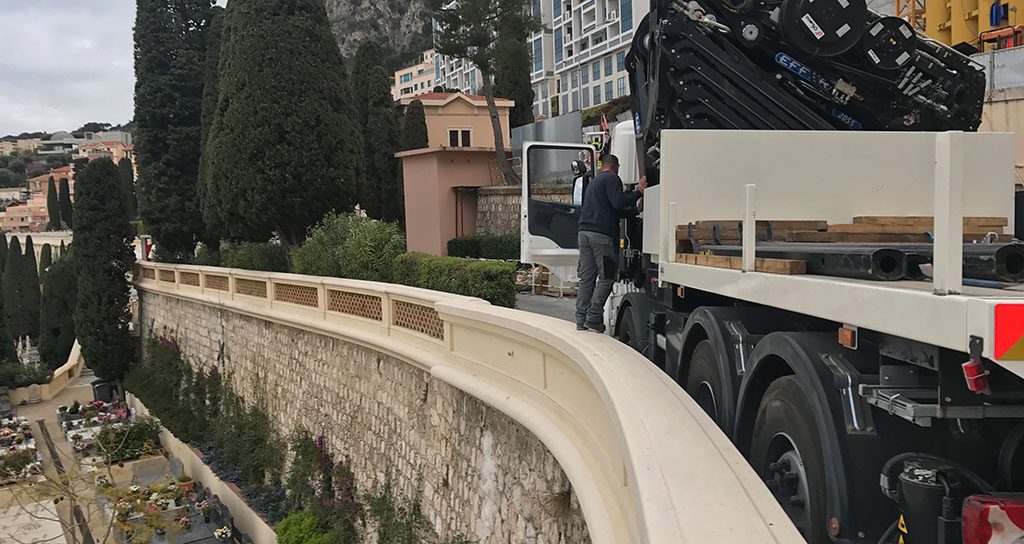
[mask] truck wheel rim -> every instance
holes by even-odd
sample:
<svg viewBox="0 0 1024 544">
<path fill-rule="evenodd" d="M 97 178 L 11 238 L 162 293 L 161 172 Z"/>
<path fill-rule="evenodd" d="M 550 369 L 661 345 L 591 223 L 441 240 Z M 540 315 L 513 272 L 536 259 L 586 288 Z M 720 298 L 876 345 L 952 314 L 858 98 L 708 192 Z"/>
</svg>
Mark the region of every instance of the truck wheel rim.
<svg viewBox="0 0 1024 544">
<path fill-rule="evenodd" d="M 718 416 L 717 407 L 717 403 L 712 385 L 707 381 L 703 381 L 698 384 L 694 399 L 704 411 L 717 421 Z"/>
<path fill-rule="evenodd" d="M 801 455 L 792 438 L 785 433 L 778 433 L 773 437 L 765 458 L 766 465 L 763 471 L 765 482 L 787 514 L 802 534 L 807 535 L 811 526 L 808 486 L 806 472 Z"/>
</svg>

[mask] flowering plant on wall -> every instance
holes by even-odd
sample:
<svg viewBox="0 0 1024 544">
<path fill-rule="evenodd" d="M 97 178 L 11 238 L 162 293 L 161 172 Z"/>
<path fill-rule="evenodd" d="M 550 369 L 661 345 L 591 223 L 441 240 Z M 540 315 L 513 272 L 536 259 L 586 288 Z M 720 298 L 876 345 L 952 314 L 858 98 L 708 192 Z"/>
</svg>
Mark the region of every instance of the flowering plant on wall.
<svg viewBox="0 0 1024 544">
<path fill-rule="evenodd" d="M 219 528 L 214 531 L 214 535 L 219 541 L 224 541 L 230 538 L 232 533 L 230 528 L 227 526 Z"/>
</svg>

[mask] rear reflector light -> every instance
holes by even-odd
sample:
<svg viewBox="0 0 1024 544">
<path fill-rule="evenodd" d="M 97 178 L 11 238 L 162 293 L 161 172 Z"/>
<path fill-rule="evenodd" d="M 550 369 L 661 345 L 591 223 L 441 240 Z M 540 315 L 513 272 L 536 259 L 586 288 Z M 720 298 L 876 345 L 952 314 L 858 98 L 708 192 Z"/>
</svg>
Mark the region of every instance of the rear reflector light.
<svg viewBox="0 0 1024 544">
<path fill-rule="evenodd" d="M 1024 542 L 1024 494 L 1001 494 L 999 495 L 973 495 L 964 500 L 962 514 L 963 544 L 1011 544 Z"/>
<path fill-rule="evenodd" d="M 978 360 L 970 360 L 962 365 L 963 371 L 966 381 L 968 389 L 975 393 L 983 393 L 988 394 L 989 390 L 988 379 L 989 371 L 986 370 L 982 362 Z"/>
</svg>

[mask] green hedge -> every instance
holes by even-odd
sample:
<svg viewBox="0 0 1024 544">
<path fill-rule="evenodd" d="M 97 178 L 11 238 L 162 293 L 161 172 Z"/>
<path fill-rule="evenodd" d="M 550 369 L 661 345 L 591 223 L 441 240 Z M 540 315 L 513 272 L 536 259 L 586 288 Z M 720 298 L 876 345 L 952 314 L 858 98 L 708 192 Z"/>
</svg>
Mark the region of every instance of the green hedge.
<svg viewBox="0 0 1024 544">
<path fill-rule="evenodd" d="M 456 257 L 493 259 L 506 260 L 518 260 L 520 256 L 520 234 L 505 234 L 501 235 L 487 234 L 475 234 L 449 240 L 447 246 L 449 256 Z"/>
<path fill-rule="evenodd" d="M 483 261 L 452 257 L 440 257 L 417 253 L 405 253 L 395 259 L 393 270 L 393 282 L 405 285 L 485 299 L 493 304 L 510 308 L 515 306 L 515 264 L 497 261 Z"/>
<path fill-rule="evenodd" d="M 260 243 L 247 242 L 223 249 L 220 251 L 221 265 L 228 268 L 238 268 L 252 270 L 274 272 L 285 272 L 289 271 L 287 252 L 282 246 L 270 243 Z"/>
</svg>

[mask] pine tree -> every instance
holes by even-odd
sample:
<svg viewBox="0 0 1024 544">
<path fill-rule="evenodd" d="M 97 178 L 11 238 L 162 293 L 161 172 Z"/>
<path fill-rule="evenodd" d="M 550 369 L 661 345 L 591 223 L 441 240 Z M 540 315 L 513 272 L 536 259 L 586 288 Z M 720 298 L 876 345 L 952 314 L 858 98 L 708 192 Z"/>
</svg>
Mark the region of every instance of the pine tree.
<svg viewBox="0 0 1024 544">
<path fill-rule="evenodd" d="M 136 192 L 133 167 L 130 159 L 126 157 L 122 159 L 118 162 L 118 170 L 121 183 L 123 203 L 129 218 L 134 220 L 137 216 L 137 209 Z"/>
<path fill-rule="evenodd" d="M 77 302 L 78 279 L 72 258 L 58 259 L 47 272 L 41 300 L 39 351 L 41 360 L 50 368 L 57 368 L 66 362 L 75 340 L 74 316 Z"/>
<path fill-rule="evenodd" d="M 197 239 L 204 232 L 198 200 L 197 186 L 199 162 L 203 75 L 203 59 L 206 47 L 205 37 L 211 5 L 211 0 L 138 0 L 135 25 L 135 86 L 134 143 L 139 170 L 138 199 L 141 217 L 158 245 L 162 256 L 174 260 L 183 260 L 190 256 Z"/>
<path fill-rule="evenodd" d="M 37 340 L 39 336 L 40 297 L 41 295 L 37 259 L 35 254 L 33 241 L 31 236 L 26 236 L 25 251 L 20 263 L 21 269 L 20 273 L 21 285 L 20 289 L 24 298 L 23 303 L 25 313 L 24 318 L 27 330 L 26 334 L 33 340 Z"/>
<path fill-rule="evenodd" d="M 39 272 L 41 283 L 45 274 L 53 263 L 53 255 L 52 253 L 53 249 L 50 243 L 45 243 L 41 249 L 39 267 Z"/>
<path fill-rule="evenodd" d="M 217 108 L 207 139 L 204 208 L 214 214 L 227 239 L 265 241 L 273 231 L 289 246 L 304 241 L 306 230 L 330 209 L 349 209 L 353 203 L 354 172 L 362 159 L 348 99 L 344 65 L 336 42 L 330 30 L 324 5 L 321 0 L 254 0 L 229 3 L 224 15 Z"/>
<path fill-rule="evenodd" d="M 59 182 L 59 192 L 58 201 L 60 213 L 59 214 L 61 223 L 68 229 L 72 229 L 73 225 L 73 205 L 70 196 L 69 183 L 67 178 L 61 178 Z"/>
<path fill-rule="evenodd" d="M 134 352 L 128 329 L 130 318 L 128 306 L 129 298 L 128 272 L 135 259 L 131 246 L 132 237 L 129 222 L 123 207 L 109 205 L 110 195 L 117 195 L 121 186 L 116 166 L 108 159 L 99 159 L 89 163 L 81 180 L 76 183 L 75 235 L 73 261 L 78 273 L 78 288 L 75 315 L 75 330 L 85 361 L 101 379 L 112 381 L 121 380 L 134 362 Z"/>
<path fill-rule="evenodd" d="M 60 209 L 58 201 L 58 193 L 54 178 L 52 176 L 48 178 L 47 193 L 48 230 L 60 230 Z"/>
<path fill-rule="evenodd" d="M 534 122 L 533 111 L 534 94 L 530 75 L 532 64 L 531 57 L 526 41 L 512 38 L 504 38 L 496 45 L 495 58 L 494 91 L 496 95 L 514 101 L 514 107 L 510 110 L 509 117 L 510 128 L 514 128 Z"/>
<path fill-rule="evenodd" d="M 525 42 L 530 33 L 541 28 L 539 19 L 531 15 L 533 0 L 461 0 L 457 3 L 446 0 L 424 0 L 437 24 L 435 35 L 438 53 L 454 57 L 467 59 L 478 67 L 482 76 L 482 92 L 486 99 L 494 136 L 496 158 L 507 184 L 517 183 L 519 179 L 512 166 L 505 149 L 505 139 L 494 99 L 495 95 L 493 76 L 495 72 L 497 45 L 504 40 L 516 40 Z"/>
<path fill-rule="evenodd" d="M 397 150 L 397 123 L 399 118 L 390 89 L 392 77 L 384 71 L 382 64 L 383 52 L 376 43 L 368 41 L 359 46 L 353 62 L 352 81 L 360 83 L 353 88 L 353 102 L 363 139 L 364 149 L 362 156 L 369 167 L 363 174 L 358 185 L 358 202 L 370 217 L 391 221 L 399 219 L 401 215 L 403 197 L 397 184 L 397 173 L 398 163 L 394 155 Z"/>
<path fill-rule="evenodd" d="M 220 54 L 223 38 L 224 9 L 215 5 L 211 10 L 210 23 L 207 34 L 207 47 L 204 62 L 204 79 L 201 109 L 201 133 L 200 137 L 201 151 L 199 169 L 198 193 L 205 229 L 203 240 L 208 247 L 217 247 L 219 243 L 221 228 L 216 209 L 210 207 L 211 200 L 206 194 L 209 183 L 209 168 L 206 150 L 210 129 L 214 119 L 218 96 L 219 82 L 219 68 Z"/>
<path fill-rule="evenodd" d="M 21 265 L 22 255 L 20 241 L 16 236 L 10 240 L 8 255 L 2 281 L 4 321 L 7 332 L 12 339 L 19 339 L 26 335 L 28 330 L 28 325 L 25 320 L 24 296 L 21 289 L 22 285 L 21 276 Z"/>
<path fill-rule="evenodd" d="M 407 107 L 404 116 L 402 135 L 400 150 L 404 151 L 424 148 L 429 147 L 428 135 L 423 104 L 420 100 L 413 100 Z"/>
</svg>

